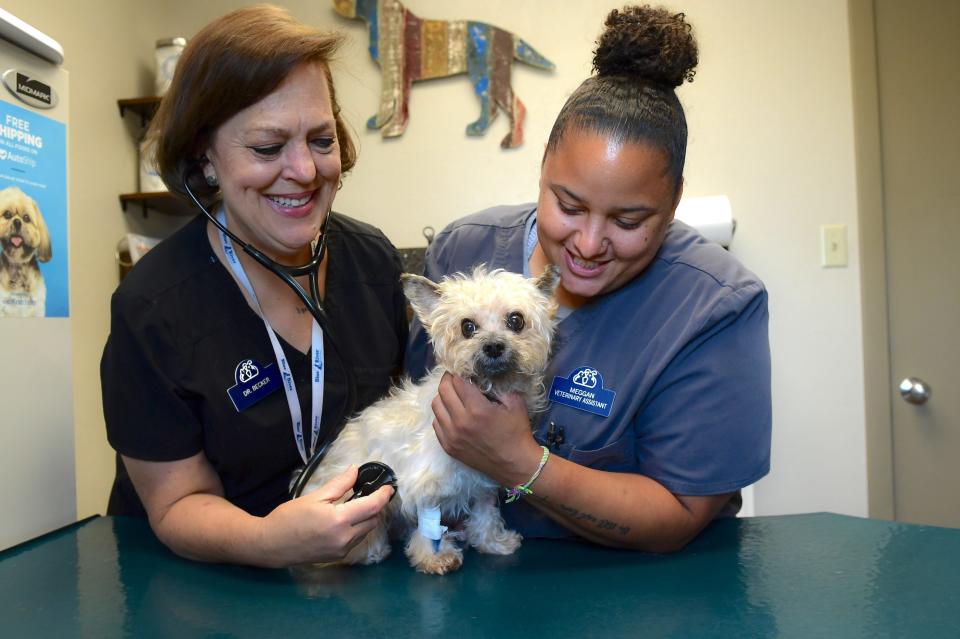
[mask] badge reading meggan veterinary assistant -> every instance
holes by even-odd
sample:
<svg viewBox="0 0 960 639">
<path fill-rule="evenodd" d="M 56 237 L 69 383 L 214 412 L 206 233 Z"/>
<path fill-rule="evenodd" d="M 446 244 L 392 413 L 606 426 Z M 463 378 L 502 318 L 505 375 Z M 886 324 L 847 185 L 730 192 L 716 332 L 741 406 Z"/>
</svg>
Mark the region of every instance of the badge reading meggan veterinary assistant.
<svg viewBox="0 0 960 639">
<path fill-rule="evenodd" d="M 572 371 L 568 378 L 556 376 L 552 384 L 548 398 L 550 401 L 605 417 L 609 417 L 616 393 L 603 387 L 603 378 L 597 369 L 589 366 L 582 366 Z"/>
</svg>

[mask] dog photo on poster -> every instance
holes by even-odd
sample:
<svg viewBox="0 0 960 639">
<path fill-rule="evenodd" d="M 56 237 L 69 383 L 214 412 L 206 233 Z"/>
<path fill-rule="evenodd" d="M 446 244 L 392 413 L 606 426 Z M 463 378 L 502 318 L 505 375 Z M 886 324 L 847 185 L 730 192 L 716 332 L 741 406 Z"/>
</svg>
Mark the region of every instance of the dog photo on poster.
<svg viewBox="0 0 960 639">
<path fill-rule="evenodd" d="M 66 129 L 65 124 L 0 100 L 0 250 L 0 317 L 69 317 L 67 220 L 66 145 Z"/>
</svg>

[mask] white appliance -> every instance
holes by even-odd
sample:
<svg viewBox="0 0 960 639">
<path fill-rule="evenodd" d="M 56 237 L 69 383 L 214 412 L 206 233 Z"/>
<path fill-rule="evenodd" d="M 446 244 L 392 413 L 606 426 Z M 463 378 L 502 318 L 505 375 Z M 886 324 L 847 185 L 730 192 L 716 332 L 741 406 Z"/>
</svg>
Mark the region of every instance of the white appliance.
<svg viewBox="0 0 960 639">
<path fill-rule="evenodd" d="M 67 154 L 68 74 L 61 66 L 64 52 L 58 43 L 0 8 L 0 170 L 0 325 L 0 533 L 0 550 L 77 520 L 74 440 L 67 200 Z"/>
<path fill-rule="evenodd" d="M 724 194 L 715 196 L 687 197 L 681 199 L 675 212 L 675 218 L 682 221 L 698 230 L 707 239 L 717 243 L 724 247 L 729 249 L 736 227 L 736 223 L 732 215 L 732 209 L 729 199 Z"/>
</svg>

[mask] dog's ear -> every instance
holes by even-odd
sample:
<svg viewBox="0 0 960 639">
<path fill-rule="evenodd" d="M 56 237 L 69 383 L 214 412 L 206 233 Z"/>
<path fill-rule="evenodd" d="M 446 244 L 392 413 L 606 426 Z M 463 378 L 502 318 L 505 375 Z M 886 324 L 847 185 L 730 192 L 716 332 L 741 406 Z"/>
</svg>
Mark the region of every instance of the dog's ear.
<svg viewBox="0 0 960 639">
<path fill-rule="evenodd" d="M 37 259 L 41 262 L 49 262 L 52 258 L 52 245 L 50 235 L 46 224 L 35 201 L 31 198 L 27 199 L 32 212 L 31 214 L 40 233 L 40 241 L 37 252 Z"/>
<path fill-rule="evenodd" d="M 537 288 L 549 297 L 553 297 L 556 289 L 560 281 L 560 269 L 556 265 L 549 264 L 539 278 L 536 279 L 535 284 Z"/>
<path fill-rule="evenodd" d="M 429 318 L 439 301 L 440 296 L 438 285 L 426 278 L 418 275 L 404 273 L 401 276 L 404 292 L 414 311 L 424 326 L 428 324 Z"/>
</svg>

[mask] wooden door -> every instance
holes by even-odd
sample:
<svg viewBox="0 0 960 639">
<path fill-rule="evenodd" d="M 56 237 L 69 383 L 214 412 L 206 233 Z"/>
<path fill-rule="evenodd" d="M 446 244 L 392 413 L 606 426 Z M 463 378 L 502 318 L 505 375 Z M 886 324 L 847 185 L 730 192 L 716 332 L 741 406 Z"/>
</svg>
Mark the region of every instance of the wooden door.
<svg viewBox="0 0 960 639">
<path fill-rule="evenodd" d="M 909 522 L 960 527 L 960 2 L 953 0 L 875 0 L 875 10 L 880 126 L 886 241 L 892 399 L 892 436 L 894 512 L 896 519 Z M 925 403 L 908 403 L 896 389 L 906 377 L 922 380 L 931 391 Z"/>
</svg>

